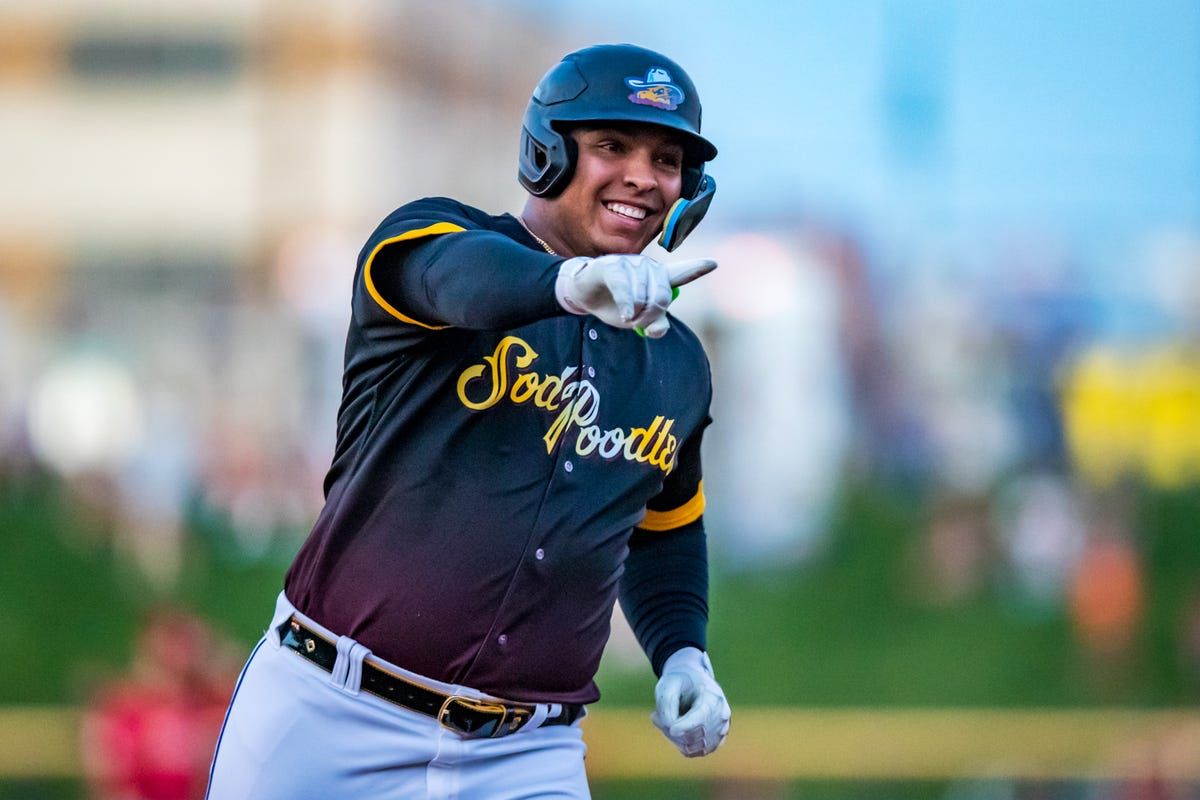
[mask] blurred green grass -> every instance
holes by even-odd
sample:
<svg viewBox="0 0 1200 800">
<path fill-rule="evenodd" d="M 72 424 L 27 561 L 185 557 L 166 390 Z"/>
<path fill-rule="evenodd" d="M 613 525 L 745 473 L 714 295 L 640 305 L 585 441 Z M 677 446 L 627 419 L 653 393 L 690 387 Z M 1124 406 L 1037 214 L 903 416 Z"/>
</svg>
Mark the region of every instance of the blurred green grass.
<svg viewBox="0 0 1200 800">
<path fill-rule="evenodd" d="M 1200 678 L 1184 659 L 1184 617 L 1200 586 L 1200 492 L 1141 492 L 1136 536 L 1147 567 L 1144 621 L 1121 673 L 1098 682 L 1062 611 L 1030 611 L 1011 601 L 1000 586 L 990 585 L 965 602 L 941 606 L 924 599 L 911 553 L 924 515 L 919 500 L 880 488 L 849 487 L 833 522 L 829 549 L 818 559 L 797 569 L 767 574 L 727 575 L 715 564 L 711 603 L 710 647 L 724 685 L 734 705 L 1080 707 L 1112 705 L 1164 708 L 1200 700 Z M 0 703 L 69 703 L 78 701 L 92 680 L 126 665 L 139 617 L 158 602 L 170 599 L 198 612 L 248 650 L 261 633 L 301 533 L 283 538 L 264 555 L 251 560 L 240 554 L 231 531 L 219 518 L 195 513 L 179 585 L 167 595 L 156 591 L 113 552 L 106 521 L 88 515 L 50 480 L 0 483 L 0 617 L 12 641 L 21 642 L 22 659 L 0 659 Z M 653 677 L 644 663 L 630 669 L 607 659 L 599 677 L 606 704 L 642 706 L 652 697 Z"/>
<path fill-rule="evenodd" d="M 840 782 L 815 781 L 786 784 L 753 783 L 716 783 L 711 785 L 696 781 L 592 781 L 592 789 L 595 800 L 680 800 L 684 798 L 723 798 L 743 800 L 849 800 L 940 800 L 946 797 L 947 786 L 941 783 L 923 782 Z"/>
<path fill-rule="evenodd" d="M 12 641 L 21 642 L 22 658 L 0 660 L 0 704 L 77 703 L 98 683 L 121 672 L 129 662 L 136 631 L 145 614 L 163 602 L 177 603 L 198 612 L 223 632 L 248 646 L 257 639 L 269 618 L 287 560 L 284 555 L 252 562 L 236 557 L 228 533 L 210 525 L 188 541 L 179 585 L 169 592 L 157 591 L 111 547 L 112 531 L 103 514 L 94 516 L 52 481 L 37 478 L 0 484 L 0 619 Z"/>
<path fill-rule="evenodd" d="M 719 566 L 712 590 L 709 644 L 720 679 L 734 705 L 879 706 L 1095 707 L 1100 706 L 1172 707 L 1200 700 L 1200 676 L 1184 657 L 1187 613 L 1200 594 L 1200 491 L 1167 492 L 1139 490 L 1134 536 L 1146 566 L 1143 621 L 1124 662 L 1111 669 L 1097 669 L 1075 638 L 1065 611 L 1060 608 L 1033 608 L 1016 601 L 1001 579 L 992 580 L 970 599 L 952 604 L 933 604 L 920 584 L 925 579 L 913 555 L 924 520 L 920 501 L 880 487 L 849 487 L 832 524 L 830 549 L 813 563 L 787 572 L 721 576 Z M 607 659 L 599 679 L 607 701 L 622 705 L 645 704 L 653 694 L 653 679 L 642 670 L 628 670 Z"/>
</svg>

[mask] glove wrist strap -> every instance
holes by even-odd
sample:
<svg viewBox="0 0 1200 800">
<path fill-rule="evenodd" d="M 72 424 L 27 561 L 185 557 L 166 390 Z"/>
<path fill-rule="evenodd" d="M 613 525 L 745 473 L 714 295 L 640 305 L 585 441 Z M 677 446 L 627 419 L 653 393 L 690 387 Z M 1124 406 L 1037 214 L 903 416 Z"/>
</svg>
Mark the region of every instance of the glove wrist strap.
<svg viewBox="0 0 1200 800">
<path fill-rule="evenodd" d="M 707 654 L 697 648 L 689 646 L 678 650 L 667 659 L 663 666 L 663 674 L 673 671 L 685 671 L 698 670 L 706 674 L 710 677 L 714 677 L 714 672 Z"/>
<path fill-rule="evenodd" d="M 587 315 L 589 312 L 575 301 L 572 296 L 572 290 L 577 276 L 590 260 L 585 257 L 576 257 L 564 261 L 560 266 L 555 283 L 555 295 L 560 306 L 569 313 L 576 315 Z"/>
</svg>

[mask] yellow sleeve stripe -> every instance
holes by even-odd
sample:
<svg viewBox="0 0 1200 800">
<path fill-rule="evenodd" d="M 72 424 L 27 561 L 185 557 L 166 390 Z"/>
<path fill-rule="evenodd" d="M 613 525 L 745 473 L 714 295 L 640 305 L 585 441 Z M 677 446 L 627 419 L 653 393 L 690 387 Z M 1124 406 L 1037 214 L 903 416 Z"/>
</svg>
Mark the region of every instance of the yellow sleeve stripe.
<svg viewBox="0 0 1200 800">
<path fill-rule="evenodd" d="M 644 519 L 636 526 L 644 530 L 651 531 L 664 531 L 674 529 L 690 523 L 699 518 L 704 512 L 706 503 L 703 491 L 703 480 L 698 485 L 697 493 L 685 504 L 675 509 L 663 512 L 647 510 Z"/>
<path fill-rule="evenodd" d="M 383 248 L 394 243 L 425 237 L 464 231 L 464 227 L 448 222 L 440 222 L 429 226 L 407 232 L 380 242 L 372 251 L 366 260 L 364 268 L 364 282 L 371 297 L 390 315 L 403 322 L 415 325 L 431 330 L 441 330 L 452 326 L 434 326 L 421 322 L 406 315 L 390 304 L 378 291 L 372 279 L 371 270 L 374 259 Z"/>
</svg>

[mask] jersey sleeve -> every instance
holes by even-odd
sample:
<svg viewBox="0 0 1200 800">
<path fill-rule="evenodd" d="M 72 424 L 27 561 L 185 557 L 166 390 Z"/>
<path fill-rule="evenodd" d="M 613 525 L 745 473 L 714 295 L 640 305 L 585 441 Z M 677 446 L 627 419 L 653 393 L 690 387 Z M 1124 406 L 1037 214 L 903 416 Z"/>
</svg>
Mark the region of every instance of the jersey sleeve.
<svg viewBox="0 0 1200 800">
<path fill-rule="evenodd" d="M 665 479 L 662 490 L 647 503 L 645 517 L 636 527 L 639 531 L 652 532 L 664 532 L 683 527 L 701 519 L 706 503 L 704 494 L 700 450 L 704 431 L 712 420 L 707 415 L 701 424 L 684 443 L 679 452 L 675 467 Z"/>
<path fill-rule="evenodd" d="M 369 239 L 360 256 L 359 276 L 355 288 L 355 314 L 367 326 L 402 326 L 431 332 L 450 327 L 481 329 L 512 327 L 563 312 L 554 296 L 554 281 L 562 259 L 527 247 L 500 232 L 488 229 L 488 217 L 446 198 L 431 198 L 406 205 L 387 218 Z"/>
</svg>

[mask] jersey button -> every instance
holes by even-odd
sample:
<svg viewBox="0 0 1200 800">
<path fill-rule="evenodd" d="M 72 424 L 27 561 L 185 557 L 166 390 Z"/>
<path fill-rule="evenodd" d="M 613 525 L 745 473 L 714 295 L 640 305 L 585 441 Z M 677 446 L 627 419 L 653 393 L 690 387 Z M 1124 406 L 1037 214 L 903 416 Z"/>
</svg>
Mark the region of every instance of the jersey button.
<svg viewBox="0 0 1200 800">
<path fill-rule="evenodd" d="M 588 329 L 588 337 L 593 341 L 597 340 L 598 336 L 597 332 L 594 328 Z"/>
<path fill-rule="evenodd" d="M 590 378 L 594 378 L 596 373 L 594 367 L 590 366 L 589 366 L 587 370 L 588 374 Z"/>
<path fill-rule="evenodd" d="M 538 548 L 535 552 L 535 558 L 538 560 L 543 560 L 545 556 L 545 552 L 543 548 Z"/>
<path fill-rule="evenodd" d="M 506 634 L 500 634 L 497 639 L 498 644 L 501 646 L 505 646 L 508 642 L 508 638 Z"/>
<path fill-rule="evenodd" d="M 564 462 L 564 470 L 569 473 L 573 471 L 573 465 L 572 461 L 568 460 Z"/>
</svg>

